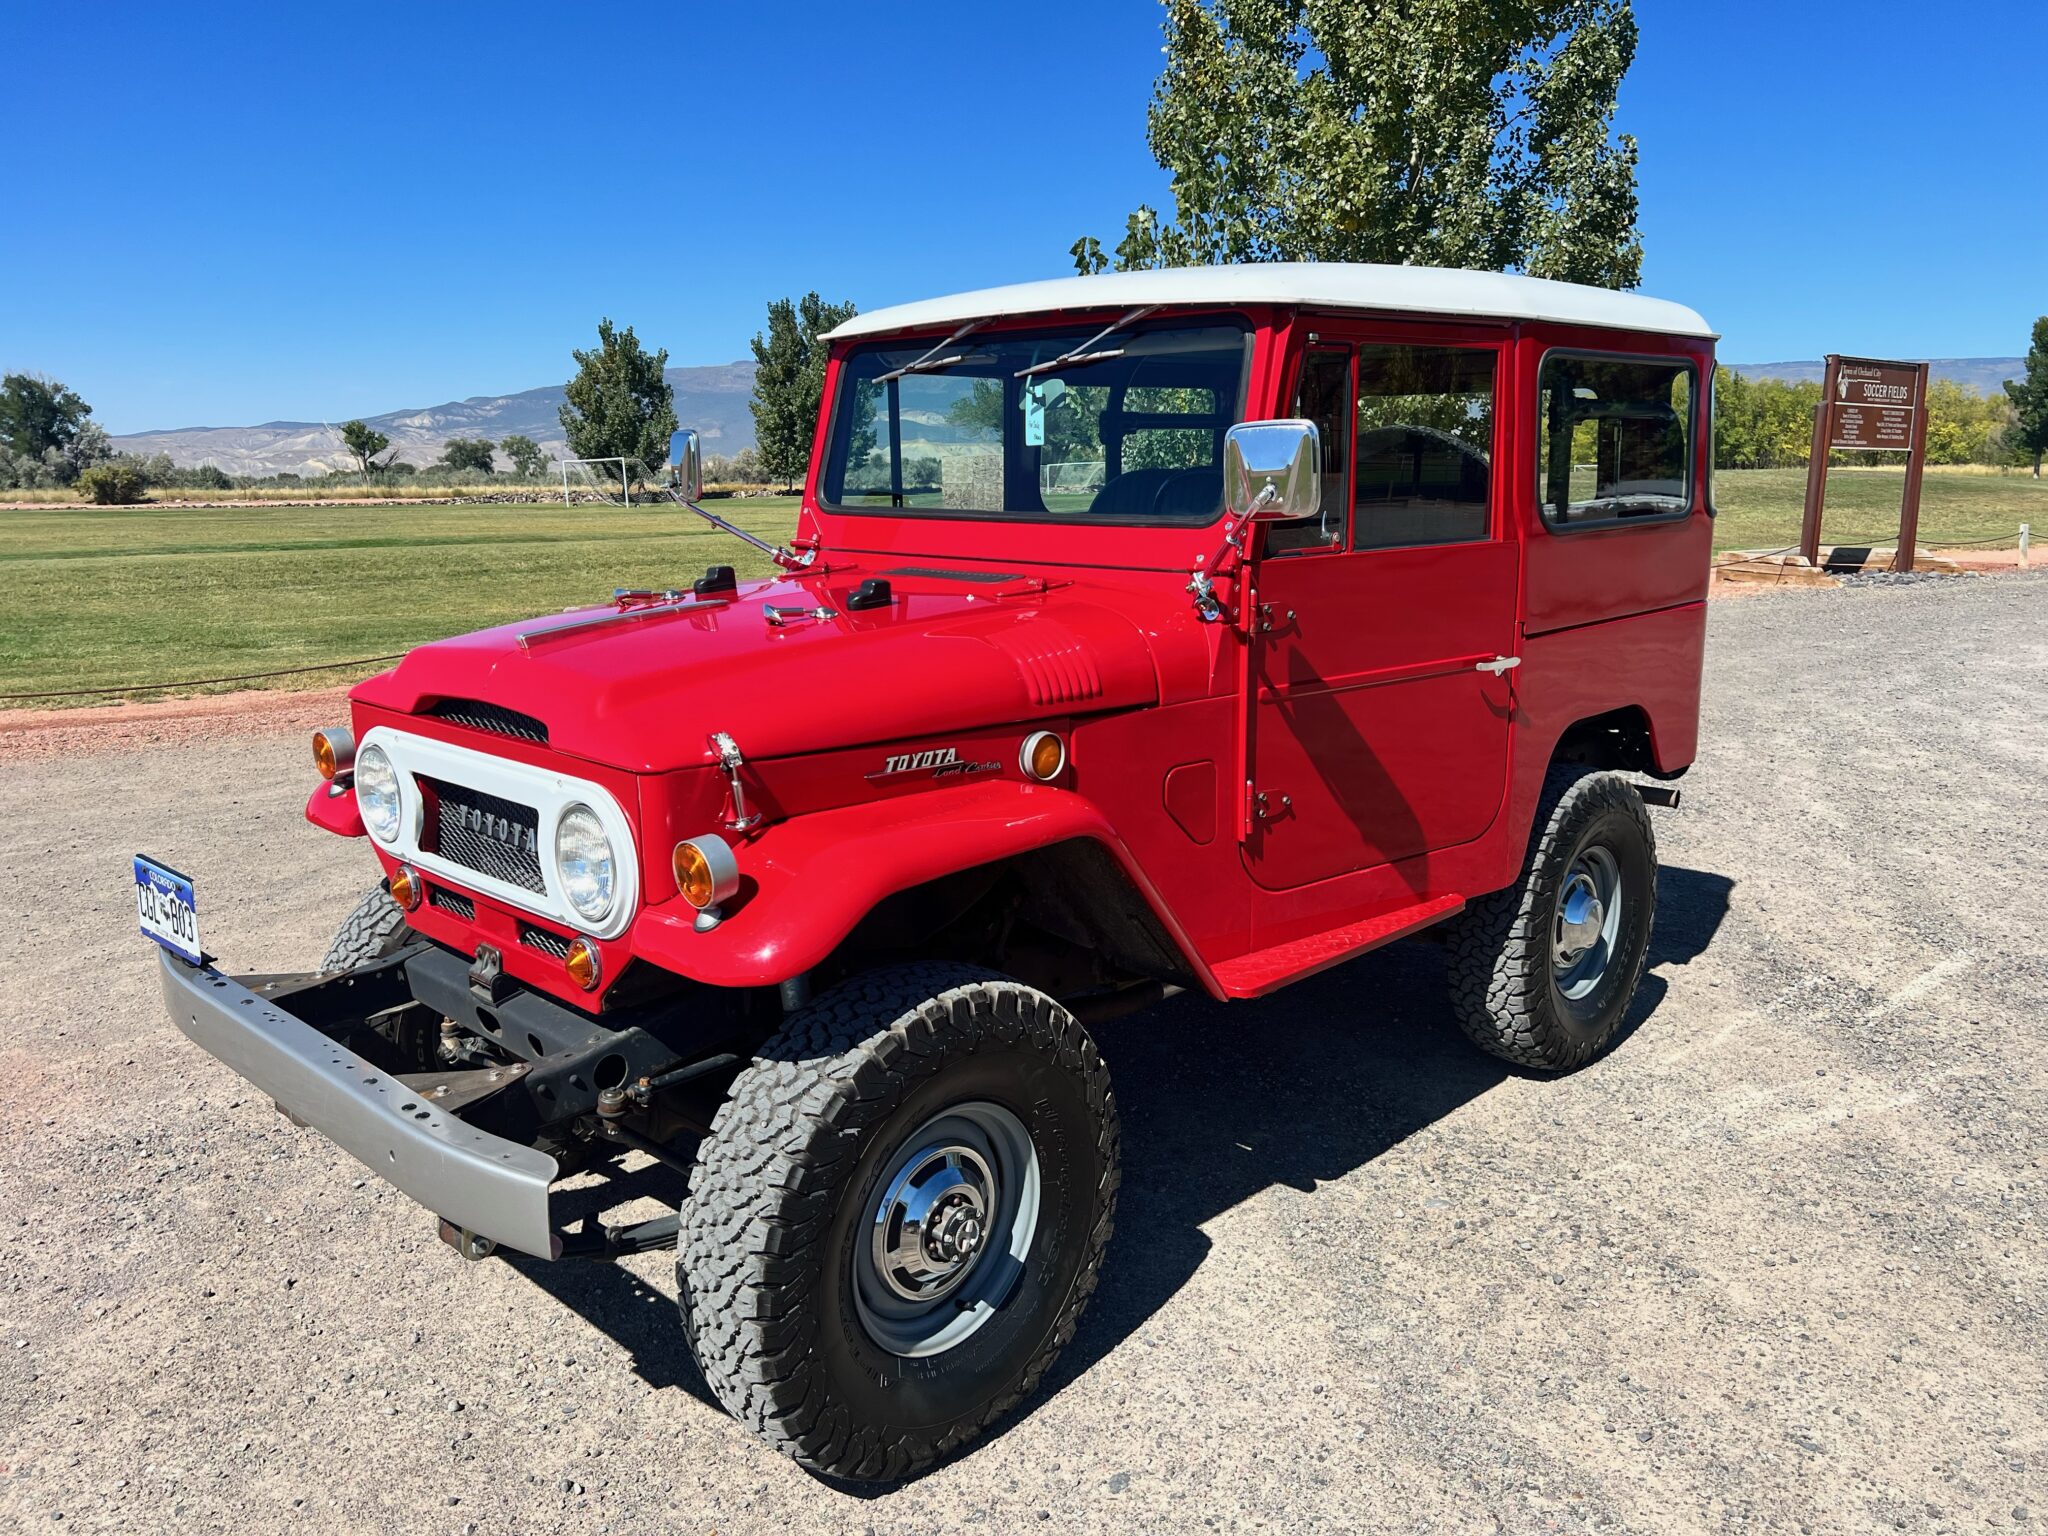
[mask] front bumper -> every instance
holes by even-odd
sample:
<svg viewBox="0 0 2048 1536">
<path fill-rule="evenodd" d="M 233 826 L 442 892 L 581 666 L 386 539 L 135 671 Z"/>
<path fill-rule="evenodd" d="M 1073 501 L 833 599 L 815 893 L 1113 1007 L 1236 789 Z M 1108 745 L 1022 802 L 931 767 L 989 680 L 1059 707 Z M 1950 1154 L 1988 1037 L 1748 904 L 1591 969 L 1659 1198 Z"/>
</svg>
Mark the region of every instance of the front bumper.
<svg viewBox="0 0 2048 1536">
<path fill-rule="evenodd" d="M 160 954 L 161 987 L 174 1022 L 190 1039 L 274 1099 L 280 1107 L 326 1136 L 388 1182 L 454 1226 L 531 1255 L 552 1257 L 556 1251 L 550 1216 L 549 1188 L 559 1173 L 555 1159 L 531 1147 L 480 1131 L 423 1101 L 414 1091 L 308 1024 L 209 967 L 195 967 L 166 953 Z"/>
</svg>

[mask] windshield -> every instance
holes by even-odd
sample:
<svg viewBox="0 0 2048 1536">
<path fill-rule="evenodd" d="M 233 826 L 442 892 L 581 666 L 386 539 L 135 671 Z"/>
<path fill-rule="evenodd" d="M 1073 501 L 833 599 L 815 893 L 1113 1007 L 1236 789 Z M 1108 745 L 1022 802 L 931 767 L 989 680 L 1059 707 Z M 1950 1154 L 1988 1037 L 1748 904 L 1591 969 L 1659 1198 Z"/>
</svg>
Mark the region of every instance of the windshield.
<svg viewBox="0 0 2048 1536">
<path fill-rule="evenodd" d="M 831 507 L 951 516 L 1067 519 L 1101 522 L 1202 524 L 1220 515 L 1223 434 L 1240 417 L 1249 333 L 1239 323 L 1214 322 L 984 334 L 978 330 L 935 352 L 930 340 L 862 346 L 849 353 L 840 370 L 821 498 Z"/>
</svg>

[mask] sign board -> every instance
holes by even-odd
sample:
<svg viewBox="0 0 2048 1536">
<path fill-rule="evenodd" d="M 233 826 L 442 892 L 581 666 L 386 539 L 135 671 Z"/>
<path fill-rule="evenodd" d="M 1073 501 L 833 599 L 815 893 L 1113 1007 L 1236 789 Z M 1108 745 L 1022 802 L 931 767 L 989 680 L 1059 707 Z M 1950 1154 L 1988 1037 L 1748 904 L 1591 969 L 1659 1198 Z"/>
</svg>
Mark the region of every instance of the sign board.
<svg viewBox="0 0 2048 1536">
<path fill-rule="evenodd" d="M 1801 534 L 1801 552 L 1808 562 L 1817 564 L 1829 457 L 1836 452 L 1903 452 L 1908 454 L 1894 570 L 1912 570 L 1926 440 L 1927 364 L 1829 356 L 1814 424 L 1805 512 Z"/>
<path fill-rule="evenodd" d="M 1836 368 L 1829 413 L 1828 448 L 1832 451 L 1912 451 L 1915 419 L 1924 402 L 1920 367 L 1912 365 L 1840 360 Z"/>
</svg>

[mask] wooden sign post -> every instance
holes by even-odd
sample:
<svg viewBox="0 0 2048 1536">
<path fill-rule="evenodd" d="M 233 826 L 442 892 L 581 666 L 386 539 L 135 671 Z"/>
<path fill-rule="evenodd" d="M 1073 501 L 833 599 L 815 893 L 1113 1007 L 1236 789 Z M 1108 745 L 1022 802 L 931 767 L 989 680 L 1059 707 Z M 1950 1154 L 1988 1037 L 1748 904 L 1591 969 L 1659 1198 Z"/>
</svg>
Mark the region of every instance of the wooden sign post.
<svg viewBox="0 0 2048 1536">
<path fill-rule="evenodd" d="M 1912 571 L 1926 448 L 1928 364 L 1841 357 L 1830 353 L 1827 358 L 1821 400 L 1815 415 L 1800 551 L 1810 565 L 1817 564 L 1829 457 L 1834 452 L 1905 451 L 1908 457 L 1898 537 L 1892 570 Z"/>
</svg>

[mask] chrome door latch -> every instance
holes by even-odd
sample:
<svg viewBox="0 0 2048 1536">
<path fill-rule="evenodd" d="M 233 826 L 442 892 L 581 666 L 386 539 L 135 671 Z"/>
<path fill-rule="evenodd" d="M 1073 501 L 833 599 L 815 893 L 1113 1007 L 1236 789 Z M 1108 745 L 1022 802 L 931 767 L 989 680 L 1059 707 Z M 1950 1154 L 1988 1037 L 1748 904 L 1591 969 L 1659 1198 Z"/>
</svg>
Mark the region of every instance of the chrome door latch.
<svg viewBox="0 0 2048 1536">
<path fill-rule="evenodd" d="M 1497 677 L 1501 676 L 1521 665 L 1521 658 L 1517 656 L 1497 656 L 1492 659 L 1478 662 L 1475 667 L 1477 671 L 1491 673 Z"/>
</svg>

